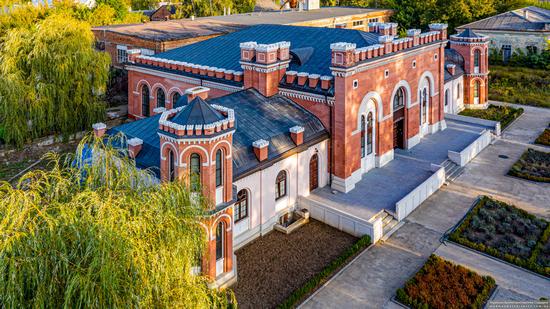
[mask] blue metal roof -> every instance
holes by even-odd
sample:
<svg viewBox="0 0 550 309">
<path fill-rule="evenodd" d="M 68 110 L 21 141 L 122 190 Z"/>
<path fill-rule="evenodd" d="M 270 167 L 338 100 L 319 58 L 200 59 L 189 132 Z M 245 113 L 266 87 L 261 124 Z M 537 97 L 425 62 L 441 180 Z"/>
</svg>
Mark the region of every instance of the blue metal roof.
<svg viewBox="0 0 550 309">
<path fill-rule="evenodd" d="M 378 44 L 378 34 L 355 30 L 331 28 L 276 25 L 259 25 L 236 32 L 167 51 L 153 56 L 155 57 L 232 70 L 241 70 L 240 59 L 240 43 L 254 41 L 260 44 L 269 44 L 284 41 L 291 42 L 290 50 L 302 49 L 311 52 L 304 64 L 294 60 L 290 65 L 290 70 L 326 75 L 330 75 L 331 52 L 330 43 L 343 42 L 355 43 L 357 47 L 361 47 Z"/>
</svg>

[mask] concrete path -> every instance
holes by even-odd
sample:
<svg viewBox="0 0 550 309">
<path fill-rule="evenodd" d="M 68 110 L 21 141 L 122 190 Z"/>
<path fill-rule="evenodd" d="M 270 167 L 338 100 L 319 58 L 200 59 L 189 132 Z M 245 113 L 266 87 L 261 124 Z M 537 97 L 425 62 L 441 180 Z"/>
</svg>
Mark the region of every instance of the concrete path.
<svg viewBox="0 0 550 309">
<path fill-rule="evenodd" d="M 496 295 L 494 301 L 508 301 L 516 299 L 519 295 L 522 299 L 538 300 L 542 297 L 550 298 L 550 279 L 546 279 L 505 263 L 499 261 L 493 258 L 478 254 L 472 251 L 450 243 L 441 246 L 434 253 L 448 260 L 465 266 L 482 275 L 490 275 L 495 279 L 501 289 L 506 291 Z"/>
<path fill-rule="evenodd" d="M 496 261 L 484 261 L 484 256 L 470 252 L 462 253 L 443 246 L 439 241 L 443 234 L 450 229 L 466 214 L 478 195 L 485 194 L 515 205 L 537 215 L 550 219 L 550 185 L 528 181 L 506 176 L 508 170 L 550 121 L 550 109 L 524 107 L 525 111 L 524 115 L 503 132 L 503 138 L 487 148 L 466 166 L 463 174 L 451 184 L 441 189 L 427 200 L 405 220 L 405 224 L 385 242 L 379 243 L 363 253 L 353 262 L 345 268 L 300 307 L 305 308 L 396 308 L 390 300 L 397 288 L 401 287 L 409 277 L 418 270 L 430 254 L 434 252 L 480 272 L 493 276 L 501 287 L 496 291 L 495 300 L 520 300 L 537 299 L 550 291 L 550 281 L 541 278 L 516 268 L 510 270 Z M 499 158 L 499 155 L 507 155 L 508 159 Z"/>
</svg>

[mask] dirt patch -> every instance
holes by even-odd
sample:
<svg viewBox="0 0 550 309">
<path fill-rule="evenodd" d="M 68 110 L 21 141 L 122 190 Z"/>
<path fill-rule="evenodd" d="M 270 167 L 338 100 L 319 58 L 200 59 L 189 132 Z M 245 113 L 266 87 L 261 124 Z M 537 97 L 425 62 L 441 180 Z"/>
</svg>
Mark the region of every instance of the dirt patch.
<svg viewBox="0 0 550 309">
<path fill-rule="evenodd" d="M 301 286 L 356 242 L 357 238 L 312 219 L 309 223 L 289 235 L 274 231 L 254 241 L 236 252 L 237 260 L 238 282 L 232 288 L 235 292 L 240 308 L 273 308 L 286 299 L 293 291 Z"/>
</svg>

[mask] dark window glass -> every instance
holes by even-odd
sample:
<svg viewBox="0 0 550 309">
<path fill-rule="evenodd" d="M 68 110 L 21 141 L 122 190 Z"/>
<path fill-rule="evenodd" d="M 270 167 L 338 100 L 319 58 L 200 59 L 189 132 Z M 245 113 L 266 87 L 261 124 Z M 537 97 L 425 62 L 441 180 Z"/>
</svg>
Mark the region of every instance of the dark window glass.
<svg viewBox="0 0 550 309">
<path fill-rule="evenodd" d="M 175 179 L 175 169 L 176 165 L 174 152 L 171 150 L 170 149 L 168 153 L 169 167 L 169 179 L 170 181 L 174 181 Z"/>
<path fill-rule="evenodd" d="M 157 91 L 157 106 L 155 107 L 165 107 L 165 92 L 161 89 L 159 88 Z"/>
<path fill-rule="evenodd" d="M 367 120 L 367 154 L 371 154 L 373 151 L 373 115 L 371 111 L 368 115 Z"/>
<path fill-rule="evenodd" d="M 422 114 L 421 118 L 421 122 L 422 124 L 426 122 L 427 114 L 428 92 L 427 94 L 427 88 L 424 88 L 422 92 L 422 102 L 421 107 L 422 109 L 421 114 Z"/>
<path fill-rule="evenodd" d="M 475 50 L 474 53 L 474 67 L 480 68 L 479 67 L 480 65 L 480 61 L 481 55 L 479 50 Z"/>
<path fill-rule="evenodd" d="M 237 202 L 235 203 L 234 210 L 234 221 L 237 222 L 247 217 L 248 215 L 248 191 L 243 189 L 238 192 L 237 197 Z"/>
<path fill-rule="evenodd" d="M 361 140 L 361 158 L 364 158 L 365 156 L 365 142 L 366 128 L 365 117 L 363 116 L 361 116 L 361 132 L 360 136 Z"/>
<path fill-rule="evenodd" d="M 200 172 L 201 174 L 200 167 L 200 157 L 197 153 L 193 153 L 190 158 L 190 172 L 191 190 L 195 192 L 199 190 L 201 182 L 200 177 Z"/>
<path fill-rule="evenodd" d="M 181 97 L 181 95 L 177 92 L 175 92 L 172 97 L 172 105 L 174 108 L 177 102 Z"/>
<path fill-rule="evenodd" d="M 286 196 L 287 180 L 287 176 L 285 171 L 280 171 L 276 179 L 276 199 Z"/>
<path fill-rule="evenodd" d="M 223 157 L 221 148 L 216 153 L 216 187 L 218 187 L 222 185 L 223 181 L 223 162 L 222 157 Z"/>
<path fill-rule="evenodd" d="M 474 96 L 475 98 L 479 98 L 479 91 L 480 85 L 479 81 L 476 81 L 474 84 Z"/>
<path fill-rule="evenodd" d="M 400 87 L 397 91 L 394 97 L 393 102 L 394 111 L 395 111 L 405 106 L 405 89 L 404 87 Z"/>
<path fill-rule="evenodd" d="M 223 250 L 225 238 L 224 240 L 224 222 L 219 222 L 216 229 L 216 260 L 218 260 L 224 258 Z"/>
<path fill-rule="evenodd" d="M 150 108 L 150 96 L 149 89 L 147 85 L 143 85 L 142 88 L 142 115 L 146 117 L 148 117 L 150 114 L 149 110 Z"/>
</svg>

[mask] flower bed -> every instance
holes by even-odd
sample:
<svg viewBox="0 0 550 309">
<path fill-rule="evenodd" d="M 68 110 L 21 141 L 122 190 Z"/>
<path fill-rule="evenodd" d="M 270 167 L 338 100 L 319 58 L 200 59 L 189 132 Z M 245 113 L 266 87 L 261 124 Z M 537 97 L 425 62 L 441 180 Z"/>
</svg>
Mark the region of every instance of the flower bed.
<svg viewBox="0 0 550 309">
<path fill-rule="evenodd" d="M 550 146 L 550 129 L 545 129 L 543 133 L 535 140 L 535 143 L 538 144 L 549 146 Z"/>
<path fill-rule="evenodd" d="M 518 161 L 514 164 L 508 173 L 509 175 L 534 181 L 541 182 L 550 182 L 550 153 L 539 151 L 532 149 L 527 149 L 522 155 Z"/>
<path fill-rule="evenodd" d="M 489 105 L 488 109 L 466 109 L 459 113 L 460 115 L 479 118 L 489 120 L 496 121 L 500 121 L 502 129 L 506 128 L 510 123 L 522 114 L 524 110 L 521 108 L 515 108 L 507 106 L 503 106 Z"/>
<path fill-rule="evenodd" d="M 428 260 L 421 269 L 415 276 L 408 280 L 404 287 L 397 290 L 396 297 L 398 301 L 413 308 L 482 308 L 484 303 L 486 302 L 495 286 L 495 280 L 487 275 L 483 277 L 476 273 L 462 266 L 456 265 L 432 254 Z"/>
<path fill-rule="evenodd" d="M 546 221 L 508 204 L 485 197 L 482 197 L 474 207 L 467 215 L 464 220 L 450 235 L 449 239 L 460 244 L 502 259 L 546 276 L 550 276 L 550 247 L 548 243 L 550 234 L 550 224 Z"/>
</svg>

